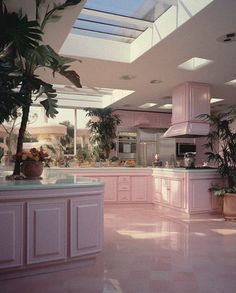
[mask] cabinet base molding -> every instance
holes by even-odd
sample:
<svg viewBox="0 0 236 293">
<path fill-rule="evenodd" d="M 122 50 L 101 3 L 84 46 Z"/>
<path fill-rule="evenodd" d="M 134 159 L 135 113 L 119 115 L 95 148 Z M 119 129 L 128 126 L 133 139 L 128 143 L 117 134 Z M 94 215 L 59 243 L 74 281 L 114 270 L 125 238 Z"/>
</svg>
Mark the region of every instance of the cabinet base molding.
<svg viewBox="0 0 236 293">
<path fill-rule="evenodd" d="M 13 279 L 28 276 L 32 276 L 40 274 L 45 274 L 63 271 L 76 269 L 94 265 L 96 261 L 96 256 L 99 254 L 95 254 L 93 255 L 85 256 L 64 262 L 62 262 L 58 261 L 45 264 L 45 263 L 40 265 L 40 264 L 28 266 L 27 264 L 27 267 L 22 267 L 18 269 L 17 268 L 9 270 L 4 270 L 0 272 L 0 281 L 3 280 Z"/>
</svg>

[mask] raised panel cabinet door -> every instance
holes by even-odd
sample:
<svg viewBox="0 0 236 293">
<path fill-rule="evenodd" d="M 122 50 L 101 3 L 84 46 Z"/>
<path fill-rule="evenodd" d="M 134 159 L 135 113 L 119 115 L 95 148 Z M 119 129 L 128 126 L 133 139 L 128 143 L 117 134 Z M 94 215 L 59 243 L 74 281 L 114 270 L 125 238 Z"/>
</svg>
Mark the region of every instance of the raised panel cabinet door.
<svg viewBox="0 0 236 293">
<path fill-rule="evenodd" d="M 102 247 L 103 239 L 103 203 L 101 202 L 101 198 L 92 197 L 89 199 L 84 198 L 79 199 L 71 200 L 71 210 L 70 245 L 70 256 L 74 257 L 91 253 L 95 253 L 101 251 Z"/>
<path fill-rule="evenodd" d="M 161 199 L 162 203 L 167 204 L 169 205 L 170 203 L 170 179 L 162 178 L 161 181 L 161 194 L 162 198 Z"/>
<path fill-rule="evenodd" d="M 131 183 L 131 200 L 135 202 L 143 202 L 147 201 L 147 192 L 148 178 L 145 176 L 132 176 Z"/>
<path fill-rule="evenodd" d="M 67 246 L 67 235 L 66 231 L 67 223 L 67 204 L 66 200 L 48 201 L 44 200 L 46 201 L 32 202 L 27 203 L 27 259 L 27 263 L 31 264 L 52 261 L 66 258 Z"/>
<path fill-rule="evenodd" d="M 154 202 L 161 202 L 161 178 L 159 177 L 154 177 Z"/>
<path fill-rule="evenodd" d="M 212 209 L 212 195 L 209 189 L 211 187 L 212 179 L 205 179 L 205 181 L 202 177 L 201 179 L 194 179 L 190 180 L 189 187 L 190 185 L 190 210 L 194 212 L 195 211 L 211 211 Z"/>
<path fill-rule="evenodd" d="M 23 265 L 23 241 L 22 237 L 23 233 L 23 203 L 18 203 L 6 204 L 2 203 L 0 206 L 0 269 L 3 268 L 17 267 Z"/>
<path fill-rule="evenodd" d="M 113 176 L 115 177 L 99 177 L 100 180 L 104 181 L 105 184 L 104 189 L 104 201 L 107 202 L 116 202 L 117 200 L 117 177 Z"/>
<path fill-rule="evenodd" d="M 184 207 L 184 203 L 183 201 L 184 197 L 183 192 L 183 180 L 179 179 L 171 179 L 170 182 L 170 202 L 171 206 L 175 207 L 182 208 Z"/>
</svg>

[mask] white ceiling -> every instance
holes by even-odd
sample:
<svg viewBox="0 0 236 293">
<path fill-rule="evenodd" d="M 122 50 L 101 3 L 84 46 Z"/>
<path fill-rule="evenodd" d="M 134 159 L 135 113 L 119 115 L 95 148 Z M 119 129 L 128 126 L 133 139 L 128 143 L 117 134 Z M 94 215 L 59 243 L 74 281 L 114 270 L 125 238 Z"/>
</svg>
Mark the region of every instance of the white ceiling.
<svg viewBox="0 0 236 293">
<path fill-rule="evenodd" d="M 174 86 L 187 81 L 203 82 L 211 84 L 211 96 L 225 99 L 223 103 L 214 104 L 215 109 L 220 109 L 225 105 L 235 104 L 236 96 L 236 87 L 223 84 L 236 78 L 236 42 L 219 43 L 216 39 L 228 33 L 236 32 L 236 0 L 214 0 L 214 1 L 166 37 L 159 42 L 149 50 L 131 63 L 109 61 L 93 58 L 78 57 L 83 63 L 75 62 L 72 66 L 80 75 L 82 84 L 87 88 L 98 88 L 130 90 L 134 92 L 125 98 L 113 103 L 112 107 L 118 109 L 129 109 L 140 110 L 139 106 L 148 102 L 163 104 L 165 101 L 169 103 L 172 90 Z M 193 57 L 199 57 L 212 60 L 214 62 L 196 71 L 188 71 L 177 68 L 178 65 Z M 58 76 L 55 82 L 48 74 L 49 81 L 55 84 L 66 84 L 65 80 Z M 58 37 L 54 29 L 54 34 L 50 39 L 52 44 Z M 146 110 L 155 111 L 160 111 L 158 105 Z M 149 82 L 152 80 L 161 80 L 163 82 L 155 84 Z M 57 24 L 57 31 L 63 29 L 59 21 Z M 133 76 L 133 79 L 122 79 L 121 76 Z M 106 48 L 108 55 L 110 48 Z M 80 42 L 76 45 L 80 48 Z"/>
<path fill-rule="evenodd" d="M 108 61 L 89 58 L 79 58 L 83 62 L 73 65 L 75 69 L 80 73 L 82 84 L 88 87 L 97 87 L 132 90 L 135 92 L 127 97 L 116 102 L 112 105 L 114 108 L 125 109 L 139 109 L 138 106 L 147 102 L 160 103 L 163 98 L 171 96 L 172 88 L 178 84 L 187 81 L 205 82 L 211 84 L 211 95 L 215 97 L 224 98 L 224 104 L 234 104 L 236 96 L 236 87 L 223 84 L 236 78 L 236 42 L 228 42 L 226 43 L 218 42 L 217 38 L 228 33 L 236 32 L 236 23 L 235 19 L 236 5 L 236 0 L 214 0 L 213 2 L 168 36 L 161 41 L 140 57 L 131 63 L 127 63 Z M 213 63 L 196 71 L 179 70 L 176 66 L 193 57 L 199 57 L 213 60 Z M 120 77 L 128 75 L 136 77 L 130 80 L 125 80 Z M 162 83 L 155 84 L 151 84 L 150 80 L 162 80 Z M 152 111 L 159 111 L 158 106 L 148 109 Z M 222 108 L 222 101 L 219 105 L 215 104 L 214 107 Z"/>
</svg>

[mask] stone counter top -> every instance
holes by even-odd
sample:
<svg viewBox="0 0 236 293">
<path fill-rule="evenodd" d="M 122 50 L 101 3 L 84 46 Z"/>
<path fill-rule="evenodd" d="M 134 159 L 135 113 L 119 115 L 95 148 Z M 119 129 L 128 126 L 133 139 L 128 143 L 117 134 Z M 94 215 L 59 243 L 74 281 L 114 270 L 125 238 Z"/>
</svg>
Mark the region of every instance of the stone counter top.
<svg viewBox="0 0 236 293">
<path fill-rule="evenodd" d="M 79 177 L 75 175 L 66 173 L 61 170 L 61 172 L 45 169 L 42 175 L 42 179 L 34 180 L 5 180 L 6 175 L 13 173 L 11 172 L 2 172 L 0 176 L 0 197 L 1 195 L 1 191 L 25 190 L 29 190 L 54 189 L 69 188 L 88 187 L 92 187 L 103 186 L 103 182 L 97 179 L 93 179 L 84 177 Z"/>
</svg>

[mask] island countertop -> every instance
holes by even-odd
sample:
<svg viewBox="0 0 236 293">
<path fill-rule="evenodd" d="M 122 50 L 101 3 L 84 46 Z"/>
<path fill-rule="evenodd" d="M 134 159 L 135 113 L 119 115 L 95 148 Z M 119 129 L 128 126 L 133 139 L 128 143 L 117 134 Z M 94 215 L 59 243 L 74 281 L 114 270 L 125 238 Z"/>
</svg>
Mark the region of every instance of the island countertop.
<svg viewBox="0 0 236 293">
<path fill-rule="evenodd" d="M 35 198 L 36 193 L 38 197 L 42 198 L 51 197 L 62 197 L 66 194 L 68 196 L 72 196 L 80 194 L 85 194 L 88 192 L 91 194 L 99 192 L 103 192 L 104 188 L 104 183 L 100 180 L 95 178 L 91 178 L 81 177 L 77 175 L 73 174 L 67 174 L 63 172 L 56 172 L 52 170 L 44 170 L 42 177 L 42 179 L 34 180 L 5 180 L 6 175 L 12 174 L 9 172 L 2 172 L 0 176 L 0 201 L 21 199 L 24 198 Z"/>
</svg>

